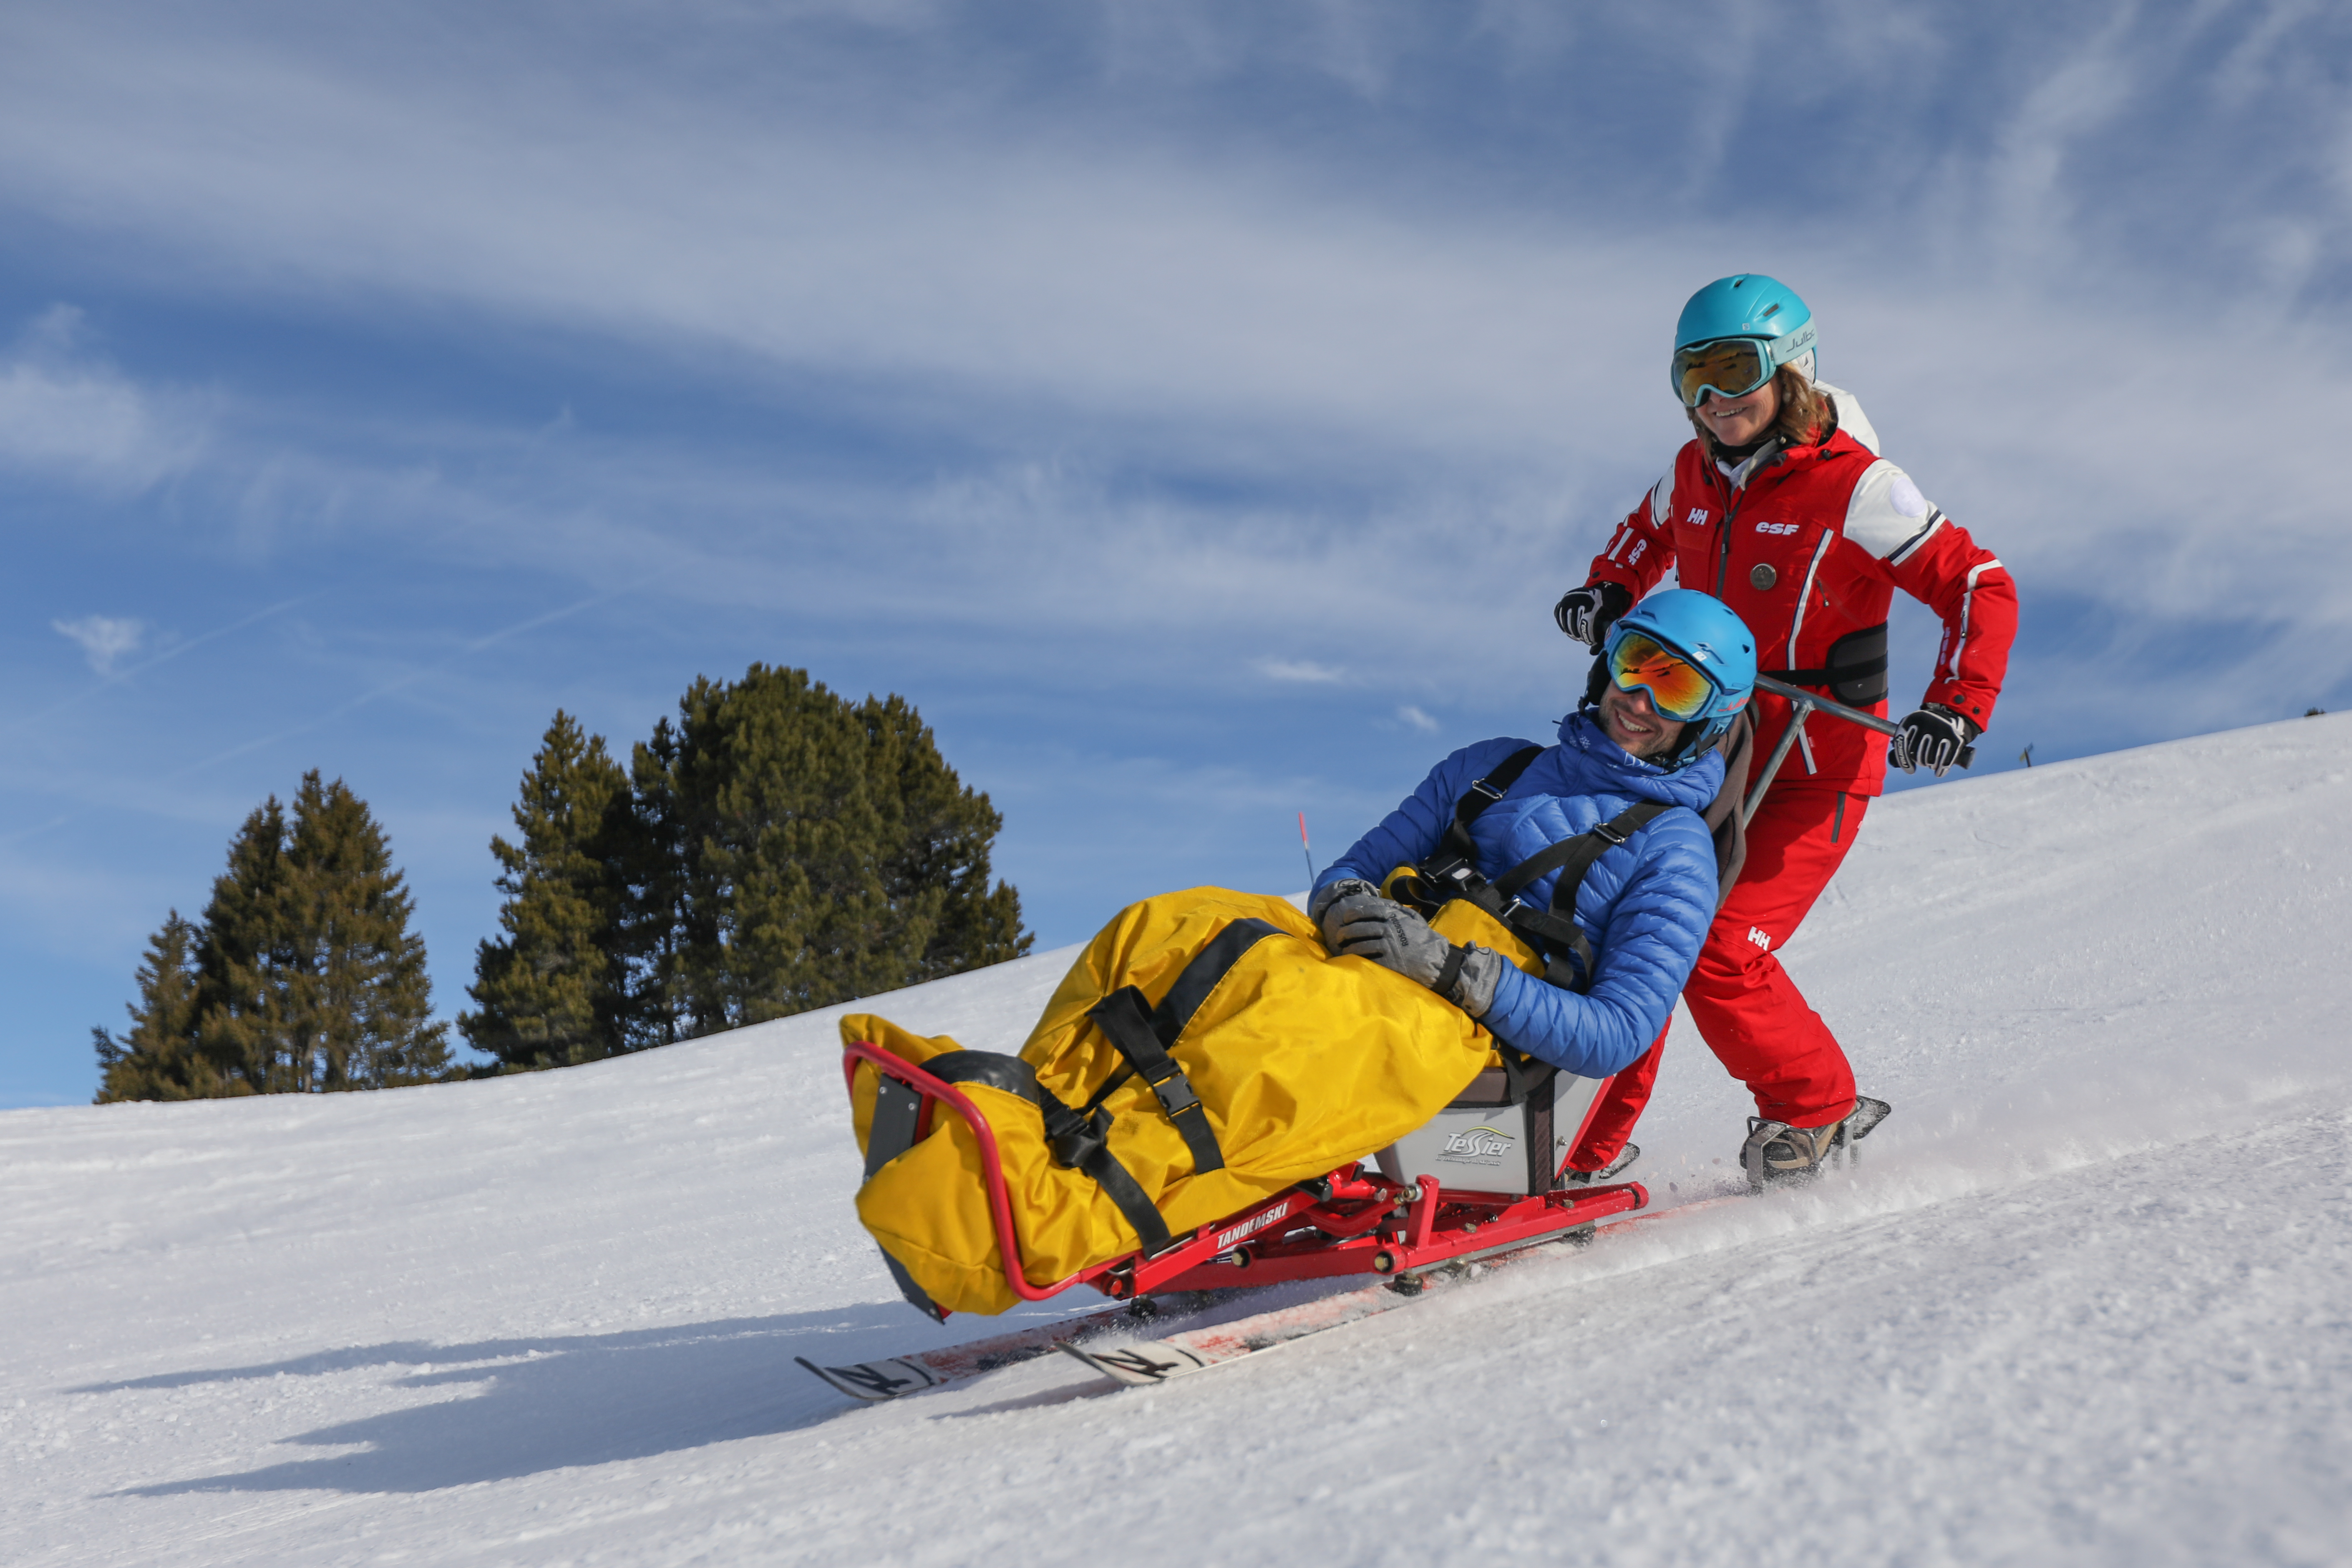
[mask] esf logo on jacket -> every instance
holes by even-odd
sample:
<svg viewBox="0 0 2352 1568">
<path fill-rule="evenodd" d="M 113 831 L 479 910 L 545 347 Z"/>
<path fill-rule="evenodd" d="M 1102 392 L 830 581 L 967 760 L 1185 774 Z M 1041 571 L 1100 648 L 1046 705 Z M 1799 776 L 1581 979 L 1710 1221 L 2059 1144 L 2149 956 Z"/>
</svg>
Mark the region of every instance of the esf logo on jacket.
<svg viewBox="0 0 2352 1568">
<path fill-rule="evenodd" d="M 1800 525 L 1796 523 L 1778 523 L 1768 521 L 1758 521 L 1755 531 L 1759 533 L 1771 535 L 1795 535 L 1800 530 Z"/>
</svg>

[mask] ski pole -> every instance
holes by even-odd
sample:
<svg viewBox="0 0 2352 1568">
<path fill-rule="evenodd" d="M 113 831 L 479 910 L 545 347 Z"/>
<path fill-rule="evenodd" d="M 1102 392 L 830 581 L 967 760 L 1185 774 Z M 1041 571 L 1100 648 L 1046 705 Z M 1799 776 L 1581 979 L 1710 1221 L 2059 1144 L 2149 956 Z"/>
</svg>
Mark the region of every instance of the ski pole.
<svg viewBox="0 0 2352 1568">
<path fill-rule="evenodd" d="M 1892 738 L 1902 734 L 1901 726 L 1877 716 L 1768 676 L 1758 675 L 1756 688 L 1783 698 L 1792 703 L 1792 718 L 1759 778 L 1743 803 L 1740 813 L 1743 826 L 1753 817 L 1769 784 L 1773 781 L 1790 747 L 1796 743 L 1807 719 L 1817 710 Z M 1975 754 L 1973 746 L 1963 748 L 1954 761 L 1959 768 L 1969 768 Z"/>
<path fill-rule="evenodd" d="M 1314 880 L 1314 872 L 1311 853 L 1303 810 L 1298 813 L 1298 824 L 1302 845 L 1302 852 L 1305 857 L 1308 877 L 1308 886 L 1311 891 Z"/>
</svg>

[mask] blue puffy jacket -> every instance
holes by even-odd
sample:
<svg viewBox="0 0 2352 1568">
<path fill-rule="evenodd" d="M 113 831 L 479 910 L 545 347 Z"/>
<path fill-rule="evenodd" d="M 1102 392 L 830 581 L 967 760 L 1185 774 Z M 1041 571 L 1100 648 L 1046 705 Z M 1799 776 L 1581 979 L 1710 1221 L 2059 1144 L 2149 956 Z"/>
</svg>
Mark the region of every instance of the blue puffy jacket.
<svg viewBox="0 0 2352 1568">
<path fill-rule="evenodd" d="M 1577 893 L 1574 916 L 1595 951 L 1594 981 L 1587 994 L 1572 994 L 1513 967 L 1505 968 L 1484 1023 L 1507 1045 L 1582 1077 L 1607 1078 L 1641 1058 L 1664 1025 L 1712 921 L 1718 894 L 1713 840 L 1698 815 L 1722 785 L 1723 760 L 1712 751 L 1676 773 L 1633 757 L 1610 740 L 1589 713 L 1578 711 L 1560 722 L 1559 743 L 1545 750 L 1472 826 L 1478 870 L 1490 880 L 1555 843 L 1577 836 L 1645 799 L 1691 808 L 1664 813 L 1591 866 Z M 1318 888 L 1349 876 L 1379 885 L 1396 866 L 1419 862 L 1437 847 L 1469 785 L 1530 742 L 1502 737 L 1459 750 L 1439 763 L 1411 796 L 1317 878 Z M 1552 873 L 1519 894 L 1531 906 L 1548 909 L 1558 877 Z"/>
</svg>

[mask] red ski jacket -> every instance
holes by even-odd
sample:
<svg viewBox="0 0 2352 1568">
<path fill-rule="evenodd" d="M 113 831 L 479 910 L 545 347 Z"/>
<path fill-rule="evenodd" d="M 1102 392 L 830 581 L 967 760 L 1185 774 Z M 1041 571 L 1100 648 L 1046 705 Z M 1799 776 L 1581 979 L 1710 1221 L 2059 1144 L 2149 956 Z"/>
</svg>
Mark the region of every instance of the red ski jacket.
<svg viewBox="0 0 2352 1568">
<path fill-rule="evenodd" d="M 1933 608 L 1946 626 L 1937 662 L 1922 701 L 1941 704 L 1987 727 L 2004 677 L 2017 617 L 2015 585 L 2000 562 L 1923 497 L 1901 468 L 1876 455 L 1874 435 L 1852 396 L 1824 385 L 1839 416 L 1836 428 L 1814 446 L 1762 451 L 1733 469 L 1709 460 L 1696 438 L 1682 448 L 1671 470 L 1619 527 L 1591 564 L 1587 582 L 1616 582 L 1639 600 L 1673 567 L 1682 585 L 1712 593 L 1735 610 L 1756 635 L 1761 670 L 1885 716 L 1885 624 L 1894 587 Z M 1875 733 L 1816 714 L 1778 776 L 1775 787 L 1814 787 L 1876 796 L 1885 784 L 1886 742 Z M 1789 721 L 1788 701 L 1759 692 L 1756 700 L 1759 757 L 1769 755 Z"/>
</svg>

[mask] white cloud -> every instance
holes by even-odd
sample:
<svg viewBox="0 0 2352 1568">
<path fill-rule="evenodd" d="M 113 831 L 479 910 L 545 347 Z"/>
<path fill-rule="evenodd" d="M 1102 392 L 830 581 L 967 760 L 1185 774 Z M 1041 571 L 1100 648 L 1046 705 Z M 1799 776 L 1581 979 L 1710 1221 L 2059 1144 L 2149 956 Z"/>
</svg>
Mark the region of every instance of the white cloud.
<svg viewBox="0 0 2352 1568">
<path fill-rule="evenodd" d="M 184 410 L 161 406 L 156 397 L 110 366 L 85 353 L 80 344 L 80 311 L 58 305 L 32 321 L 14 353 L 0 360 L 0 466 L 68 473 L 110 489 L 141 489 L 188 461 L 200 438 Z"/>
<path fill-rule="evenodd" d="M 136 619 L 91 615 L 74 621 L 53 620 L 52 628 L 81 647 L 93 670 L 101 675 L 110 674 L 119 659 L 137 650 L 142 644 L 145 629 L 143 623 Z"/>
<path fill-rule="evenodd" d="M 822 113 L 818 102 L 764 91 L 753 101 L 678 79 L 633 79 L 644 115 L 546 86 L 544 71 L 408 78 L 397 55 L 365 63 L 224 33 L 160 37 L 145 51 L 62 24 L 28 32 L 13 63 L 0 62 L 0 195 L 52 216 L 99 212 L 220 283 L 341 299 L 386 297 L 608 332 L 669 350 L 746 353 L 769 364 L 1015 395 L 1090 421 L 1168 416 L 1248 435 L 1267 419 L 1412 447 L 1454 444 L 1487 452 L 1545 435 L 1579 359 L 1649 342 L 1640 326 L 1559 287 L 1563 275 L 1612 279 L 1601 296 L 1654 275 L 1651 260 L 1571 230 L 1447 222 L 1300 187 L 1296 174 L 1258 163 L 1210 166 L 1133 144 Z"/>
<path fill-rule="evenodd" d="M 1398 717 L 1415 729 L 1427 732 L 1436 732 L 1440 727 L 1437 721 L 1418 707 L 1409 704 L 1399 707 L 1397 710 Z"/>
<path fill-rule="evenodd" d="M 1307 660 L 1287 660 L 1268 658 L 1260 660 L 1256 668 L 1268 678 L 1279 681 L 1307 683 L 1337 683 L 1345 679 L 1345 670 Z"/>
</svg>

